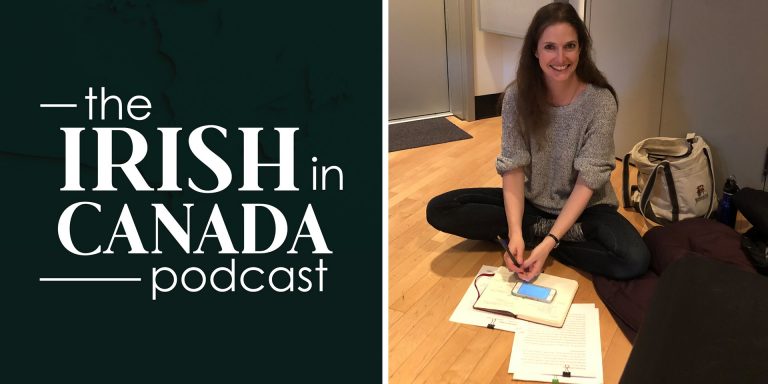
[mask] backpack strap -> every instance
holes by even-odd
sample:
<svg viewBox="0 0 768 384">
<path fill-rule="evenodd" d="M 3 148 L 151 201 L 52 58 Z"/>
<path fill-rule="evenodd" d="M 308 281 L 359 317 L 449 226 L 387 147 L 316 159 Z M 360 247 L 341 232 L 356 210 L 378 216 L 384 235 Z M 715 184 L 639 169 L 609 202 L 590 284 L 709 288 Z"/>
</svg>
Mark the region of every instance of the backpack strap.
<svg viewBox="0 0 768 384">
<path fill-rule="evenodd" d="M 709 218 L 714 209 L 715 195 L 715 178 L 711 156 L 710 156 L 708 147 L 706 146 L 702 147 L 703 152 L 706 157 L 710 173 L 711 185 L 710 202 L 708 211 L 705 217 Z"/>
<path fill-rule="evenodd" d="M 629 174 L 629 160 L 632 153 L 628 153 L 624 156 L 622 164 L 623 165 L 622 174 L 622 196 L 623 204 L 624 208 L 632 208 L 633 204 L 630 197 Z"/>
<path fill-rule="evenodd" d="M 679 217 L 679 205 L 677 198 L 676 190 L 672 176 L 669 161 L 661 161 L 654 169 L 649 176 L 642 194 L 640 198 L 639 210 L 645 219 L 662 224 L 668 224 L 677 221 Z M 650 203 L 650 194 L 654 187 L 657 173 L 660 169 L 664 172 L 669 194 L 669 198 L 672 208 L 672 222 L 663 218 L 658 217 L 654 212 Z"/>
<path fill-rule="evenodd" d="M 665 177 L 668 190 L 670 196 L 670 200 L 672 208 L 672 221 L 676 223 L 679 219 L 679 204 L 677 196 L 678 196 L 670 165 L 668 162 L 665 162 Z"/>
</svg>

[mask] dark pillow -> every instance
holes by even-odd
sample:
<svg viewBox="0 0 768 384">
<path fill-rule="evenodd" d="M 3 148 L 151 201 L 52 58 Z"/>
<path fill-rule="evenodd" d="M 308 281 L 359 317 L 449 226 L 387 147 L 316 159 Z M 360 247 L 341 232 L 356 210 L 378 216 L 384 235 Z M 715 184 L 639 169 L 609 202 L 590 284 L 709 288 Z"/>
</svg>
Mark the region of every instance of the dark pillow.
<svg viewBox="0 0 768 384">
<path fill-rule="evenodd" d="M 703 218 L 694 218 L 650 229 L 643 238 L 650 251 L 652 259 L 650 269 L 645 275 L 635 279 L 622 281 L 609 279 L 601 276 L 593 276 L 593 283 L 596 291 L 616 320 L 620 328 L 632 343 L 647 311 L 658 280 L 666 268 L 675 261 L 687 256 L 696 256 L 716 260 L 733 265 L 742 270 L 754 272 L 754 269 L 741 249 L 741 236 L 731 228 L 716 221 Z"/>
<path fill-rule="evenodd" d="M 635 339 L 637 332 L 647 310 L 659 276 L 652 270 L 639 277 L 631 280 L 613 280 L 598 275 L 593 276 L 593 283 L 597 293 L 608 309 L 613 315 L 620 329 L 631 342 Z"/>
<path fill-rule="evenodd" d="M 733 229 L 717 221 L 704 218 L 694 218 L 674 223 L 663 227 L 659 226 L 651 229 L 643 236 L 644 240 L 649 249 L 652 256 L 652 263 L 651 268 L 659 275 L 673 262 L 681 258 L 688 252 L 695 252 L 705 257 L 710 258 L 734 265 L 743 270 L 754 272 L 754 269 L 741 248 L 741 236 Z"/>
</svg>

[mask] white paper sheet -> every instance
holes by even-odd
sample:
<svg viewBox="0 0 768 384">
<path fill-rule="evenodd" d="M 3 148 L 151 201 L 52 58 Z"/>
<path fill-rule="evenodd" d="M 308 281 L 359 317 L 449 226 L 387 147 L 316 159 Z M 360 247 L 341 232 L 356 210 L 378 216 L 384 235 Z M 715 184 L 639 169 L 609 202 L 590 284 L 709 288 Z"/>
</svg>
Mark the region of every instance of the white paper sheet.
<svg viewBox="0 0 768 384">
<path fill-rule="evenodd" d="M 599 315 L 593 304 L 573 304 L 563 327 L 557 328 L 534 324 L 529 324 L 516 334 L 510 359 L 509 372 L 514 374 L 514 379 L 549 382 L 556 376 L 561 383 L 603 383 L 602 360 L 600 345 Z M 567 364 L 572 377 L 561 377 Z"/>
<path fill-rule="evenodd" d="M 465 294 L 450 317 L 450 321 L 465 324 L 485 327 L 489 324 L 493 324 L 496 329 L 514 332 L 518 331 L 526 326 L 527 322 L 506 316 L 498 315 L 491 313 L 474 309 L 473 306 L 478 296 L 477 291 L 474 286 L 474 278 Z M 489 283 L 490 278 L 482 278 L 476 281 L 478 289 L 482 292 Z M 483 265 L 477 275 L 485 273 L 493 273 L 499 267 Z"/>
</svg>

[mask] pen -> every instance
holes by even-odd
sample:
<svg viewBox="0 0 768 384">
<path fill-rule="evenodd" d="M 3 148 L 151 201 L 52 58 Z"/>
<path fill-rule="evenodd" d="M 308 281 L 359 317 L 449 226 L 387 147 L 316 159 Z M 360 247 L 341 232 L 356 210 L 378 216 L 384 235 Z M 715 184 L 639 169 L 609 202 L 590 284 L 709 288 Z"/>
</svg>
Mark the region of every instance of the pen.
<svg viewBox="0 0 768 384">
<path fill-rule="evenodd" d="M 510 254 L 510 257 L 514 265 L 519 268 L 522 268 L 521 264 L 517 261 L 515 255 L 512 254 L 508 248 L 507 242 L 499 236 L 497 236 L 497 240 L 501 245 L 505 251 L 505 252 Z"/>
</svg>

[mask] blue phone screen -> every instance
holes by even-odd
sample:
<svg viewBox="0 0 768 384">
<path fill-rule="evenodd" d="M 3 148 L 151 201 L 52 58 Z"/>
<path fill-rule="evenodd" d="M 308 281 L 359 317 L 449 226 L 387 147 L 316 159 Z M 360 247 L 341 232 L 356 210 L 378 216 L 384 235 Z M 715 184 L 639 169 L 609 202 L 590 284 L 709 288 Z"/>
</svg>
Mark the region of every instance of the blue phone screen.
<svg viewBox="0 0 768 384">
<path fill-rule="evenodd" d="M 527 283 L 523 283 L 517 293 L 524 295 L 544 300 L 549 296 L 550 290 L 551 289 Z"/>
</svg>

